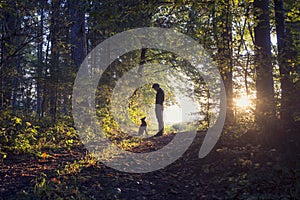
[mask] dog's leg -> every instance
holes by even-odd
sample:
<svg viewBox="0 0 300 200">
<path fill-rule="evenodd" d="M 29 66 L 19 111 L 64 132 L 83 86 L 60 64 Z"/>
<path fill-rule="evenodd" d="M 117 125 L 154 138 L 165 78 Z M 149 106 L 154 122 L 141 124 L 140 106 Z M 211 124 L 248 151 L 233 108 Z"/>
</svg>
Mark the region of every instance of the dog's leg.
<svg viewBox="0 0 300 200">
<path fill-rule="evenodd" d="M 142 135 L 144 131 L 142 127 L 139 127 L 138 134 L 138 136 Z"/>
</svg>

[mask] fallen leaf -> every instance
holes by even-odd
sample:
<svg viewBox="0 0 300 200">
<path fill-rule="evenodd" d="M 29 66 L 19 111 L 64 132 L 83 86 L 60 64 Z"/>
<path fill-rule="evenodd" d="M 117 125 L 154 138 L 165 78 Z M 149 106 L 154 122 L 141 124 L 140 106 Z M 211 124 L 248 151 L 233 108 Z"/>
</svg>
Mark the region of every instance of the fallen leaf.
<svg viewBox="0 0 300 200">
<path fill-rule="evenodd" d="M 52 177 L 50 181 L 54 183 L 58 182 L 57 181 L 57 178 L 53 177 L 53 179 Z"/>
<path fill-rule="evenodd" d="M 42 158 L 46 158 L 47 157 L 47 153 L 45 151 L 41 156 Z"/>
</svg>

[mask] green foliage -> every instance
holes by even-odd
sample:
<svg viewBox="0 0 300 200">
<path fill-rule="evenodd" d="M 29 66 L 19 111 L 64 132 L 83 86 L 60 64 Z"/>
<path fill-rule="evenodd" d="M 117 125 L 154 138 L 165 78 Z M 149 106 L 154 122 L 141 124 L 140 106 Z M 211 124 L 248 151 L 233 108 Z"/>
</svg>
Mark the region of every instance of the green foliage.
<svg viewBox="0 0 300 200">
<path fill-rule="evenodd" d="M 8 150 L 18 154 L 21 153 L 28 153 L 32 152 L 35 148 L 35 144 L 37 143 L 38 133 L 39 126 L 35 125 L 32 125 L 31 122 L 30 122 L 19 117 L 10 115 L 10 113 L 3 113 L 5 118 L 0 121 L 5 124 L 2 124 L 2 126 L 0 138 L 1 147 L 0 151 L 1 151 L 6 154 Z"/>
<path fill-rule="evenodd" d="M 108 106 L 107 106 L 97 109 L 97 117 L 99 118 L 101 130 L 105 133 L 110 133 L 113 131 L 111 130 L 116 130 L 118 128 L 118 124 L 115 122 L 111 113 L 109 110 Z"/>
<path fill-rule="evenodd" d="M 23 116 L 16 116 L 6 111 L 2 116 L 3 116 L 0 120 L 1 125 L 0 136 L 0 152 L 3 158 L 7 158 L 9 154 L 25 154 L 40 155 L 42 151 L 52 149 L 65 148 L 69 149 L 73 146 L 78 144 L 79 140 L 76 131 L 72 125 L 71 118 L 67 117 L 62 118 L 56 123 L 52 126 L 48 126 L 44 127 L 44 123 L 48 123 L 46 119 L 42 120 L 33 119 Z"/>
</svg>

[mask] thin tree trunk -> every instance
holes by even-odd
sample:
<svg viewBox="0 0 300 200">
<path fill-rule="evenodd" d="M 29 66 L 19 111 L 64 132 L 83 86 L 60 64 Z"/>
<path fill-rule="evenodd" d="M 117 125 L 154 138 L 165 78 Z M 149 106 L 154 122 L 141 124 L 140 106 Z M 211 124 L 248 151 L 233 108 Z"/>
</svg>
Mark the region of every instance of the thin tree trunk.
<svg viewBox="0 0 300 200">
<path fill-rule="evenodd" d="M 42 92 L 42 87 L 43 69 L 43 37 L 42 39 L 44 24 L 44 5 L 41 1 L 40 8 L 40 16 L 41 18 L 38 33 L 39 34 L 41 38 L 38 44 L 37 51 L 38 62 L 37 71 L 37 86 L 36 90 L 37 92 L 36 107 L 36 111 L 39 117 L 43 116 L 42 115 L 42 101 L 43 97 Z"/>
<path fill-rule="evenodd" d="M 13 82 L 12 99 L 12 111 L 15 112 L 18 108 L 18 104 L 17 100 L 19 89 L 20 82 L 19 80 L 21 77 L 21 62 L 20 64 L 21 56 L 19 55 L 15 58 L 15 73 L 16 73 L 13 78 Z M 28 96 L 27 98 L 29 98 Z"/>
<path fill-rule="evenodd" d="M 58 42 L 59 36 L 59 27 L 60 7 L 60 1 L 56 0 L 54 0 L 52 3 L 51 27 L 51 33 L 50 39 L 51 37 L 51 50 L 50 71 L 50 86 L 49 90 L 50 106 L 50 114 L 54 122 L 56 119 L 56 113 L 57 107 L 56 103 L 57 95 L 58 79 L 59 59 L 59 46 Z"/>
<path fill-rule="evenodd" d="M 142 48 L 141 52 L 140 61 L 138 69 L 137 73 L 138 72 L 140 74 L 144 73 L 143 72 L 144 65 L 146 62 L 146 53 L 147 49 L 146 48 Z"/>
<path fill-rule="evenodd" d="M 18 95 L 20 91 L 20 81 L 22 77 L 21 63 L 22 55 L 18 54 L 12 57 L 12 58 L 14 66 L 13 65 L 14 70 L 13 79 L 12 98 L 12 111 L 15 112 L 18 108 Z M 17 33 L 17 30 L 20 30 L 21 22 L 21 20 L 20 15 L 18 10 L 16 10 L 15 23 L 16 23 L 14 28 Z M 13 41 L 14 46 L 13 48 L 20 46 L 22 40 L 22 36 L 16 35 L 18 36 L 14 36 Z M 26 97 L 29 98 L 31 97 Z"/>
<path fill-rule="evenodd" d="M 232 26 L 231 7 L 230 2 L 231 1 L 227 0 L 225 1 L 218 2 L 223 5 L 220 6 L 221 9 L 221 13 L 220 11 L 221 17 L 219 18 L 223 21 L 222 22 L 218 22 L 219 26 L 218 27 L 218 33 L 220 30 L 221 34 L 221 38 L 219 39 L 218 52 L 218 57 L 220 69 L 222 73 L 222 76 L 226 91 L 227 107 L 226 122 L 228 123 L 232 123 L 234 119 L 233 102 L 233 96 L 232 73 L 233 68 L 232 53 Z"/>
</svg>

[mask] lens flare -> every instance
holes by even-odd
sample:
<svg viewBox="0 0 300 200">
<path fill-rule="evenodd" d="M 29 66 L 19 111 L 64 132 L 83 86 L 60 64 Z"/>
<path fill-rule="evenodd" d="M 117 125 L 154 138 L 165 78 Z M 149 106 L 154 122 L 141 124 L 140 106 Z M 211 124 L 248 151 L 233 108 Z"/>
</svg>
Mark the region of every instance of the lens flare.
<svg viewBox="0 0 300 200">
<path fill-rule="evenodd" d="M 236 99 L 235 100 L 236 106 L 240 108 L 244 108 L 243 109 L 247 108 L 251 105 L 251 101 L 248 96 L 242 96 Z"/>
</svg>

